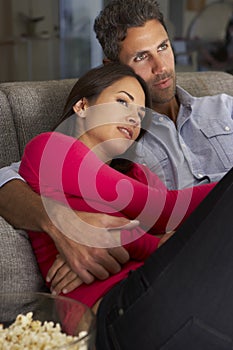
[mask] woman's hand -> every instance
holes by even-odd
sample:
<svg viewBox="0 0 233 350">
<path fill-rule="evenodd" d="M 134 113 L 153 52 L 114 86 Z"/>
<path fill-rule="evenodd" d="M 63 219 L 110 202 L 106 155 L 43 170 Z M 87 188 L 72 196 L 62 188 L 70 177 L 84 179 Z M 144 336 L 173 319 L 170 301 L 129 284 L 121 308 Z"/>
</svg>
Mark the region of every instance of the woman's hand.
<svg viewBox="0 0 233 350">
<path fill-rule="evenodd" d="M 72 271 L 67 262 L 59 255 L 58 255 L 48 273 L 49 276 L 51 276 L 51 284 L 50 289 L 53 294 L 59 294 L 61 293 L 65 294 L 70 292 L 79 286 L 83 283 L 82 281 L 76 273 Z"/>
</svg>

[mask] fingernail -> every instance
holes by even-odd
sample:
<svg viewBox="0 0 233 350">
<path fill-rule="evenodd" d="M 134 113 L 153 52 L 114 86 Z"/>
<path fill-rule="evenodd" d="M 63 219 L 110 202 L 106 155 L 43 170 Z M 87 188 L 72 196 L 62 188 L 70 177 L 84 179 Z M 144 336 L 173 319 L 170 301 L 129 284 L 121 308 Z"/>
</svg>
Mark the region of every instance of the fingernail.
<svg viewBox="0 0 233 350">
<path fill-rule="evenodd" d="M 52 295 L 56 295 L 56 291 L 54 290 L 52 290 Z"/>
<path fill-rule="evenodd" d="M 49 277 L 46 277 L 46 282 L 50 283 L 49 282 L 51 281 Z"/>
<path fill-rule="evenodd" d="M 66 289 L 62 289 L 62 293 L 65 294 L 69 293 L 68 292 L 68 290 Z"/>
</svg>

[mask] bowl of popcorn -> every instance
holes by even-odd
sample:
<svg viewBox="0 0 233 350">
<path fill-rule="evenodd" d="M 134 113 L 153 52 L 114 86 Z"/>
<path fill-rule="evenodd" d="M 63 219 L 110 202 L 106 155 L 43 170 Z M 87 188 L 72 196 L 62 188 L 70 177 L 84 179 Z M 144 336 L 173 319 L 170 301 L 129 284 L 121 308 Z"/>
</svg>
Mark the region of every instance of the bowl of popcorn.
<svg viewBox="0 0 233 350">
<path fill-rule="evenodd" d="M 36 293 L 0 294 L 0 350 L 67 350 L 91 350 L 95 349 L 95 316 L 90 308 L 80 302 L 61 296 L 54 296 L 48 293 Z"/>
</svg>

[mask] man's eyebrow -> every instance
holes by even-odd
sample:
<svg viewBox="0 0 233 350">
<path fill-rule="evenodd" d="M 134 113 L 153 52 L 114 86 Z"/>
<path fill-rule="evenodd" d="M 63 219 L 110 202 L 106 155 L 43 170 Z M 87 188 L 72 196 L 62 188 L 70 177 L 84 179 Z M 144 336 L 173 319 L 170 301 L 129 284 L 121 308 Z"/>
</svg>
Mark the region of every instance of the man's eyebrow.
<svg viewBox="0 0 233 350">
<path fill-rule="evenodd" d="M 164 44 L 170 41 L 170 39 L 168 37 L 167 39 L 163 40 L 160 45 Z"/>
<path fill-rule="evenodd" d="M 148 54 L 150 51 L 151 50 L 141 50 L 143 51 L 139 51 L 135 52 L 133 56 L 135 57 L 140 56 L 144 54 Z M 169 42 L 169 38 L 165 38 L 167 39 L 162 40 L 158 46 L 156 47 L 158 48 L 162 45 L 167 44 L 165 43 Z"/>
<path fill-rule="evenodd" d="M 130 94 L 127 92 L 123 90 L 118 92 L 119 93 L 124 93 L 133 101 L 134 101 L 134 97 Z"/>
</svg>

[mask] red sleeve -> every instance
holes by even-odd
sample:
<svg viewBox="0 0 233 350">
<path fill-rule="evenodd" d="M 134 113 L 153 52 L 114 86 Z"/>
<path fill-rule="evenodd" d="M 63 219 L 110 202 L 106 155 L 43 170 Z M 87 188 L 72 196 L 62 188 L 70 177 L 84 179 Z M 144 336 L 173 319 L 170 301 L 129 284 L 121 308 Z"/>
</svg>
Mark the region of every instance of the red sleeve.
<svg viewBox="0 0 233 350">
<path fill-rule="evenodd" d="M 117 171 L 102 163 L 97 156 L 78 140 L 58 133 L 47 133 L 38 136 L 29 143 L 25 150 L 20 170 L 21 175 L 26 178 L 25 173 L 28 181 L 33 188 L 40 182 L 40 187 L 36 190 L 48 196 L 51 189 L 55 190 L 59 193 L 63 191 L 71 195 L 83 197 L 87 203 L 91 202 L 91 206 L 95 201 L 95 209 L 100 212 L 102 211 L 111 214 L 116 211 L 120 212 L 124 215 L 132 219 L 137 218 L 141 223 L 146 231 L 153 228 L 153 233 L 162 233 L 166 231 L 175 229 L 196 207 L 204 198 L 214 186 L 215 184 L 203 185 L 177 191 L 168 191 L 164 185 L 157 176 L 144 168 L 136 165 L 130 175 L 138 179 L 134 179 Z M 28 176 L 29 169 L 31 174 Z"/>
</svg>

